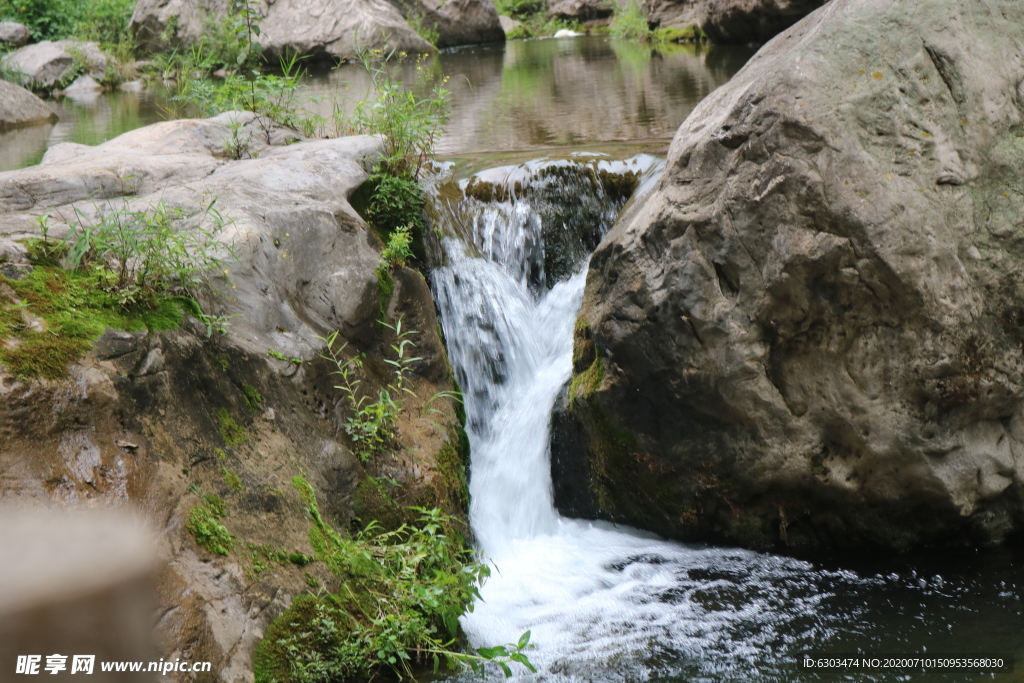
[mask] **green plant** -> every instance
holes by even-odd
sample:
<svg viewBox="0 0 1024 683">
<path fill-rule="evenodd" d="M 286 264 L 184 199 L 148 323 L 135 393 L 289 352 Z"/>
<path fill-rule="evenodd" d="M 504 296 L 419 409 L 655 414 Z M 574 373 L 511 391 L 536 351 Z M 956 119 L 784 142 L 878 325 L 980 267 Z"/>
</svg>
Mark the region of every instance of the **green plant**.
<svg viewBox="0 0 1024 683">
<path fill-rule="evenodd" d="M 498 14 L 518 18 L 541 13 L 546 9 L 546 3 L 542 0 L 496 0 L 495 4 Z"/>
<path fill-rule="evenodd" d="M 394 379 L 383 387 L 373 399 L 361 390 L 362 381 L 358 376 L 364 362 L 360 356 L 344 359 L 345 343 L 335 350 L 338 332 L 321 339 L 328 346 L 322 357 L 334 364 L 335 369 L 332 374 L 339 376 L 341 383 L 334 387 L 341 391 L 348 408 L 348 416 L 344 422 L 343 427 L 353 444 L 354 453 L 365 463 L 386 447 L 395 437 L 395 421 L 401 409 L 403 395 L 414 395 L 409 377 L 412 365 L 422 359 L 411 356 L 411 350 L 415 345 L 410 338 L 417 332 L 402 329 L 402 322 L 400 318 L 394 327 L 388 326 L 395 334 L 396 342 L 390 346 L 394 356 L 384 360 L 395 369 Z"/>
<path fill-rule="evenodd" d="M 375 95 L 358 103 L 353 114 L 354 128 L 360 132 L 384 136 L 381 166 L 384 174 L 402 178 L 416 179 L 424 165 L 433 155 L 434 144 L 443 131 L 450 113 L 449 92 L 444 86 L 448 79 L 444 76 L 434 83 L 427 97 L 420 98 L 415 91 L 393 77 L 390 63 L 398 55 L 394 51 L 379 59 L 380 54 L 365 52 L 361 55 L 363 65 L 370 77 Z M 425 78 L 429 78 L 429 72 L 420 69 Z"/>
<path fill-rule="evenodd" d="M 253 385 L 243 384 L 242 389 L 243 399 L 251 411 L 259 411 L 265 399 L 262 395 Z"/>
<path fill-rule="evenodd" d="M 238 493 L 245 489 L 244 484 L 240 477 L 232 470 L 226 467 L 222 467 L 222 475 L 225 483 L 232 492 Z"/>
<path fill-rule="evenodd" d="M 226 555 L 233 549 L 234 539 L 223 524 L 219 520 L 227 516 L 226 505 L 223 500 L 211 494 L 203 497 L 203 503 L 192 508 L 189 513 L 186 529 L 192 534 L 196 544 L 215 554 Z"/>
<path fill-rule="evenodd" d="M 413 665 L 432 662 L 435 672 L 443 661 L 450 667 L 470 666 L 478 670 L 487 662 L 495 663 L 510 676 L 513 661 L 534 670 L 524 651 L 530 647 L 528 631 L 515 644 L 466 652 L 455 651 L 460 637 L 458 619 L 479 596 L 479 584 L 490 574 L 487 566 L 475 560 L 470 552 L 443 532 L 454 521 L 436 510 L 418 509 L 419 517 L 415 525 L 403 525 L 391 532 L 370 524 L 353 539 L 345 539 L 322 520 L 312 487 L 300 476 L 292 481 L 305 503 L 311 520 L 310 539 L 318 558 L 343 581 L 337 593 L 298 596 L 290 609 L 272 623 L 254 658 L 257 683 L 307 683 L 373 677 L 387 669 L 400 678 L 413 678 Z"/>
<path fill-rule="evenodd" d="M 226 223 L 214 207 L 215 199 L 200 210 L 192 211 L 168 207 L 161 203 L 149 207 L 145 210 L 133 210 L 126 199 L 121 207 L 95 207 L 102 218 L 98 223 L 91 223 L 76 206 L 79 219 L 65 239 L 67 253 L 64 259 L 65 269 L 72 270 L 95 264 L 108 268 L 112 276 L 106 284 L 107 290 L 116 294 L 122 304 L 152 304 L 161 295 L 192 294 L 200 290 L 203 282 L 200 273 L 224 266 L 218 251 L 225 248 L 216 240 Z"/>
<path fill-rule="evenodd" d="M 305 362 L 301 358 L 289 357 L 274 349 L 267 349 L 267 354 L 271 357 L 286 362 L 292 363 L 297 365 L 301 365 Z"/>
<path fill-rule="evenodd" d="M 629 0 L 625 4 L 618 6 L 610 24 L 610 33 L 614 38 L 645 41 L 650 39 L 651 33 L 645 13 L 636 0 Z"/>
</svg>

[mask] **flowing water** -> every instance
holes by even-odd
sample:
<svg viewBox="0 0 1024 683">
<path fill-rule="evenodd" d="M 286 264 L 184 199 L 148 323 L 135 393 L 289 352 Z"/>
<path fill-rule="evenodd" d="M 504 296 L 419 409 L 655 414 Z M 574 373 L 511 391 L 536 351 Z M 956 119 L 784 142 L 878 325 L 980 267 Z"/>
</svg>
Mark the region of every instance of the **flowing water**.
<svg viewBox="0 0 1024 683">
<path fill-rule="evenodd" d="M 801 671 L 794 662 L 805 652 L 1020 652 L 1024 638 L 1020 585 L 1012 571 L 1014 558 L 1003 552 L 961 564 L 910 558 L 854 567 L 827 566 L 776 555 L 668 542 L 633 529 L 561 517 L 553 506 L 548 425 L 554 403 L 571 374 L 572 328 L 581 301 L 589 246 L 610 228 L 623 203 L 608 196 L 587 168 L 619 173 L 632 170 L 646 174 L 638 194 L 653 184 L 661 164 L 646 155 L 622 163 L 578 156 L 574 159 L 493 169 L 472 180 L 506 188 L 507 201 L 440 200 L 438 226 L 443 234 L 431 279 L 452 363 L 465 395 L 468 433 L 472 447 L 470 519 L 479 547 L 494 570 L 475 609 L 462 620 L 471 642 L 479 647 L 514 642 L 528 629 L 537 648 L 529 653 L 543 681 L 611 681 L 976 680 L 982 675 L 960 672 L 842 673 Z"/>
</svg>

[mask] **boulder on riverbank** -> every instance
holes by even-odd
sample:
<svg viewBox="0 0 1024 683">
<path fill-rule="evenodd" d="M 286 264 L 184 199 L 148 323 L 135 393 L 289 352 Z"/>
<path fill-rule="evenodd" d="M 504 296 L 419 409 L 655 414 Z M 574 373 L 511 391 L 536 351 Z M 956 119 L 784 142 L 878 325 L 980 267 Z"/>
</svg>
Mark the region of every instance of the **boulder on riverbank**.
<svg viewBox="0 0 1024 683">
<path fill-rule="evenodd" d="M 385 0 L 280 0 L 261 9 L 261 43 L 268 57 L 273 58 L 288 53 L 314 57 L 351 58 L 368 49 L 398 50 L 413 53 L 430 53 L 434 48 L 412 28 L 396 8 Z M 228 20 L 230 3 L 225 0 L 139 0 L 131 20 L 130 28 L 144 51 L 155 52 L 196 43 L 215 26 Z"/>
<path fill-rule="evenodd" d="M 499 42 L 505 40 L 505 33 L 493 0 L 394 0 L 410 24 L 425 29 L 425 34 L 432 32 L 437 35 L 434 43 L 438 48 Z"/>
<path fill-rule="evenodd" d="M 1024 173 L 1024 15 L 1015 0 L 950 5 L 938 0 L 834 0 L 767 44 L 733 79 L 704 100 L 681 126 L 671 146 L 666 171 L 656 191 L 624 215 L 593 256 L 577 334 L 569 412 L 586 435 L 581 461 L 598 514 L 679 538 L 716 538 L 746 545 L 815 548 L 873 545 L 891 548 L 997 540 L 1024 526 Z"/>
<path fill-rule="evenodd" d="M 354 457 L 341 422 L 348 414 L 322 337 L 339 331 L 336 349 L 346 359 L 357 354 L 364 358 L 363 387 L 374 393 L 391 377 L 385 360 L 395 340 L 377 321 L 383 307 L 390 321 L 402 316 L 404 330 L 416 330 L 416 357 L 408 375 L 417 397 L 431 397 L 452 387 L 430 295 L 422 276 L 409 269 L 397 269 L 389 296 L 382 299 L 377 273 L 382 244 L 348 202 L 380 155 L 381 140 L 370 136 L 308 141 L 248 113 L 231 112 L 212 119 L 169 121 L 133 131 L 96 147 L 67 143 L 50 148 L 41 165 L 0 174 L 0 302 L 5 316 L 18 283 L 38 270 L 40 221 L 44 215 L 50 237 L 63 237 L 77 224 L 135 212 L 175 217 L 177 229 L 209 231 L 224 264 L 201 275 L 206 287 L 192 293 L 202 304 L 203 314 L 191 309 L 176 329 L 161 331 L 107 329 L 61 378 L 32 376 L 32 364 L 47 358 L 26 358 L 18 368 L 0 361 L 0 496 L 10 506 L 125 507 L 160 534 L 160 655 L 212 663 L 212 682 L 252 681 L 252 654 L 270 622 L 314 581 L 333 587 L 336 578 L 320 563 L 307 564 L 313 555 L 305 506 L 291 479 L 303 475 L 317 492 L 325 518 L 340 529 L 377 506 L 394 505 L 385 485 L 365 491 L 367 468 Z M 419 423 L 427 399 L 409 397 L 402 406 L 396 458 L 387 460 L 387 478 L 400 483 L 399 495 L 450 510 L 455 495 L 438 462 L 444 450 L 452 473 L 460 467 L 461 432 L 452 400 L 429 403 L 430 428 Z M 223 554 L 197 531 L 195 509 L 203 507 L 233 538 Z M 29 301 L 23 323 L 46 327 L 46 311 Z M 0 357 L 17 350 L 19 341 L 0 336 Z"/>
<path fill-rule="evenodd" d="M 567 20 L 586 21 L 597 19 L 605 19 L 613 15 L 614 6 L 600 0 L 552 0 L 548 4 L 547 15 Z"/>
<path fill-rule="evenodd" d="M 111 60 L 99 47 L 99 43 L 70 40 L 44 41 L 23 47 L 5 55 L 0 62 L 6 71 L 20 75 L 22 85 L 35 89 L 47 90 L 67 84 L 79 74 L 84 74 L 98 81 L 106 81 Z"/>
<path fill-rule="evenodd" d="M 9 82 L 0 80 L 0 131 L 46 123 L 54 123 L 57 119 L 57 115 L 39 98 L 25 89 Z"/>
</svg>

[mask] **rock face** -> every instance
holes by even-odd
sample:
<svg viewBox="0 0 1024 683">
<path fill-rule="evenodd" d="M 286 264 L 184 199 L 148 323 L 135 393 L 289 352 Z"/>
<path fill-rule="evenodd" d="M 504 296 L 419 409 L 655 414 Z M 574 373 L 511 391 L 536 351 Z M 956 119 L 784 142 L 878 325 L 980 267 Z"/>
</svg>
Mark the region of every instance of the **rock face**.
<svg viewBox="0 0 1024 683">
<path fill-rule="evenodd" d="M 999 539 L 1024 525 L 1024 240 L 1024 15 L 1016 0 L 950 5 L 939 0 L 834 0 L 770 42 L 731 81 L 703 101 L 680 128 L 671 146 L 665 172 L 657 190 L 623 216 L 593 256 L 577 335 L 570 411 L 588 434 L 582 459 L 598 514 L 680 538 L 712 537 L 755 546 L 836 547 L 875 545 L 893 548 Z"/>
<path fill-rule="evenodd" d="M 69 80 L 77 73 L 84 73 L 93 79 L 105 80 L 109 59 L 99 48 L 98 43 L 72 40 L 63 40 L 58 42 L 45 41 L 23 47 L 4 56 L 1 63 L 5 69 L 21 75 L 22 84 L 32 88 L 47 89 L 56 87 Z"/>
<path fill-rule="evenodd" d="M 43 101 L 30 92 L 21 87 L 0 79 L 0 131 L 8 129 L 55 122 L 58 116 L 47 107 Z"/>
<path fill-rule="evenodd" d="M 608 18 L 613 14 L 613 7 L 600 0 L 554 0 L 548 4 L 548 15 L 564 19 L 585 21 Z"/>
<path fill-rule="evenodd" d="M 7 21 L 2 21 L 0 24 L 0 43 L 6 44 L 7 46 L 20 47 L 28 43 L 30 36 L 29 30 L 23 25 L 15 22 Z"/>
<path fill-rule="evenodd" d="M 741 44 L 765 42 L 822 5 L 827 0 L 709 0 L 700 26 L 713 42 Z"/>
<path fill-rule="evenodd" d="M 436 46 L 441 48 L 454 46 L 500 42 L 505 39 L 505 34 L 496 9 L 493 0 L 417 0 L 417 2 L 408 2 L 403 5 L 405 16 L 420 22 L 425 27 L 432 28 L 437 34 Z"/>
<path fill-rule="evenodd" d="M 252 682 L 252 653 L 270 620 L 283 612 L 293 596 L 308 589 L 307 572 L 329 587 L 333 578 L 319 563 L 304 567 L 272 559 L 267 550 L 312 555 L 304 505 L 291 483 L 293 475 L 307 476 L 332 523 L 343 529 L 359 511 L 357 491 L 365 470 L 351 452 L 340 422 L 347 413 L 321 338 L 337 330 L 344 354 L 365 353 L 363 384 L 374 393 L 389 375 L 384 359 L 394 340 L 376 323 L 382 303 L 376 273 L 382 244 L 347 202 L 379 155 L 381 140 L 369 136 L 298 142 L 293 134 L 246 114 L 231 113 L 207 120 L 171 121 L 136 130 L 96 147 L 66 143 L 52 148 L 39 166 L 0 174 L 0 275 L 22 278 L 29 252 L 18 240 L 38 235 L 37 217 L 48 213 L 51 237 L 68 233 L 70 223 L 123 209 L 155 211 L 157 207 L 223 218 L 224 269 L 207 275 L 208 290 L 196 294 L 214 321 L 186 317 L 180 329 L 166 332 L 107 330 L 63 380 L 25 379 L 0 366 L 0 497 L 13 506 L 118 507 L 131 511 L 160 535 L 158 636 L 161 657 L 213 662 L 211 682 Z M 393 294 L 383 302 L 391 321 L 402 315 L 403 328 L 419 330 L 411 378 L 417 397 L 452 388 L 427 284 L 415 270 L 396 271 Z M 453 403 L 431 417 L 438 429 L 423 429 L 415 399 L 403 409 L 400 453 L 386 473 L 421 504 L 433 506 L 444 491 L 433 456 L 460 434 Z M 226 507 L 225 525 L 236 541 L 226 557 L 200 547 L 186 527 L 193 509 L 209 494 L 220 495 Z M 0 297 L 12 289 L 0 279 Z"/>
<path fill-rule="evenodd" d="M 260 41 L 269 57 L 273 58 L 290 51 L 302 55 L 343 58 L 350 58 L 367 49 L 394 49 L 411 53 L 430 53 L 433 47 L 414 31 L 395 8 L 385 0 L 279 0 L 262 7 Z M 136 7 L 129 26 L 144 50 L 155 51 L 196 42 L 208 31 L 211 23 L 220 23 L 227 17 L 229 4 L 226 0 L 141 0 Z"/>
</svg>

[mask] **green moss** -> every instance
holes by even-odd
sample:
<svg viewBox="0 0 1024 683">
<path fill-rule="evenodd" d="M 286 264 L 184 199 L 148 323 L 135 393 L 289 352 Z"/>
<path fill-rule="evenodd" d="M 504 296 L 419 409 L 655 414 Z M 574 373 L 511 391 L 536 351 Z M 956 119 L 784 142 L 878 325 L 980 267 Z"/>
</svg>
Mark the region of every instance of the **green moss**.
<svg viewBox="0 0 1024 683">
<path fill-rule="evenodd" d="M 394 279 L 389 269 L 379 267 L 376 272 L 378 287 L 379 304 L 378 321 L 386 321 L 387 317 L 387 310 L 389 306 L 394 289 Z"/>
<path fill-rule="evenodd" d="M 369 476 L 356 487 L 353 496 L 353 510 L 356 517 L 364 526 L 372 522 L 377 522 L 384 530 L 392 531 L 415 519 L 415 513 L 398 503 L 392 494 L 393 485 L 384 480 Z"/>
<path fill-rule="evenodd" d="M 237 493 L 242 491 L 245 487 L 243 482 L 239 476 L 234 471 L 226 467 L 222 467 L 222 475 L 225 483 L 231 491 Z"/>
<path fill-rule="evenodd" d="M 51 266 L 36 266 L 18 281 L 0 277 L 0 359 L 14 375 L 26 379 L 39 377 L 57 379 L 66 376 L 68 367 L 84 355 L 107 328 L 126 330 L 150 329 L 157 330 L 173 329 L 180 324 L 182 317 L 179 303 L 173 299 L 157 299 L 152 306 L 123 307 L 116 296 L 103 289 L 109 283 L 109 272 L 100 270 L 67 272 Z M 42 320 L 46 329 L 40 331 L 25 323 L 31 320 Z"/>
<path fill-rule="evenodd" d="M 574 400 L 578 398 L 588 398 L 598 390 L 604 378 L 604 365 L 599 355 L 588 324 L 581 316 L 577 321 L 574 330 L 573 365 L 573 375 L 569 389 L 569 400 Z"/>
<path fill-rule="evenodd" d="M 226 445 L 229 446 L 239 445 L 247 441 L 247 437 L 244 430 L 234 419 L 225 408 L 219 408 L 216 414 L 216 417 L 220 427 L 220 433 Z"/>
<path fill-rule="evenodd" d="M 223 524 L 219 520 L 226 516 L 226 505 L 223 500 L 216 496 L 208 495 L 204 497 L 204 503 L 195 507 L 190 510 L 186 528 L 192 535 L 197 545 L 215 554 L 226 555 L 233 549 L 234 539 Z"/>
<path fill-rule="evenodd" d="M 697 26 L 694 25 L 683 28 L 666 27 L 657 29 L 652 34 L 654 40 L 661 42 L 674 42 L 678 43 L 691 42 L 705 42 L 708 36 Z"/>
<path fill-rule="evenodd" d="M 243 399 L 250 410 L 256 412 L 260 410 L 264 402 L 264 398 L 258 390 L 253 386 L 247 384 L 243 384 L 242 389 Z"/>
</svg>

